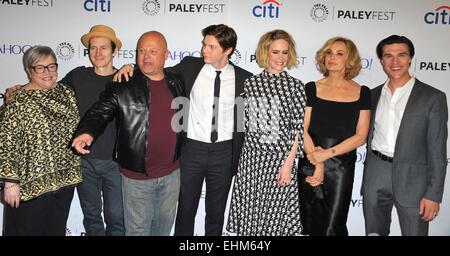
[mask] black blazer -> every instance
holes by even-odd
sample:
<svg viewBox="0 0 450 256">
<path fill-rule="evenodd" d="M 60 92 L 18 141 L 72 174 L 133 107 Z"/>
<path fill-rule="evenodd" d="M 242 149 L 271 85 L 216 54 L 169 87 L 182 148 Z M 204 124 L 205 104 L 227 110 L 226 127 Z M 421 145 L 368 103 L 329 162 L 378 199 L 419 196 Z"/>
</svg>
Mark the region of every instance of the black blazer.
<svg viewBox="0 0 450 256">
<path fill-rule="evenodd" d="M 234 118 L 234 123 L 232 157 L 232 168 L 233 174 L 236 174 L 240 155 L 244 139 L 243 121 L 244 115 L 244 110 L 243 106 L 238 108 L 237 106 L 243 103 L 242 98 L 244 91 L 244 81 L 253 74 L 237 66 L 230 62 L 230 64 L 234 67 L 235 73 L 235 95 Z M 169 69 L 179 74 L 182 78 L 187 97 L 190 98 L 190 94 L 194 84 L 201 70 L 205 64 L 203 58 L 195 57 L 185 57 L 179 64 Z M 185 127 L 187 127 L 187 123 L 185 123 Z"/>
<path fill-rule="evenodd" d="M 145 76 L 140 70 L 136 70 L 134 76 L 127 82 L 121 84 L 112 82 L 107 84 L 107 89 L 101 93 L 100 98 L 87 112 L 81 121 L 75 134 L 75 136 L 85 133 L 90 134 L 95 140 L 103 131 L 108 123 L 116 117 L 118 127 L 114 159 L 123 167 L 131 171 L 141 173 L 146 173 L 147 167 L 146 155 L 147 149 L 148 124 L 149 108 L 149 97 L 150 93 Z M 185 96 L 184 89 L 180 78 L 175 74 L 166 70 L 164 72 L 167 85 L 173 96 L 174 97 Z M 178 158 L 184 138 L 180 133 L 177 133 L 177 140 L 173 158 L 174 162 Z"/>
</svg>

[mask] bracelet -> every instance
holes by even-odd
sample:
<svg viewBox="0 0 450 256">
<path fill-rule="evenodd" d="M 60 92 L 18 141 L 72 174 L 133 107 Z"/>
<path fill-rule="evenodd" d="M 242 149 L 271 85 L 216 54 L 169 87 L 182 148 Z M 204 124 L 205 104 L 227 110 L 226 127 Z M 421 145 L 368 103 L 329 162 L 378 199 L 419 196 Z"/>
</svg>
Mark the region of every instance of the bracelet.
<svg viewBox="0 0 450 256">
<path fill-rule="evenodd" d="M 6 189 L 11 189 L 11 188 L 19 185 L 15 183 L 8 186 L 9 185 L 6 185 L 3 187 Z"/>
</svg>

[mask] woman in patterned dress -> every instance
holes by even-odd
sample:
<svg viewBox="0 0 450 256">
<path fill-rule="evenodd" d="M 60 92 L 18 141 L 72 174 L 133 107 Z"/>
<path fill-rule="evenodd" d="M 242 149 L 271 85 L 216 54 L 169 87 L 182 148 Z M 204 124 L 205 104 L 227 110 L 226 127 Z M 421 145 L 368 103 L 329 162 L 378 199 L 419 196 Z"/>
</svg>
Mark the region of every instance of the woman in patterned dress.
<svg viewBox="0 0 450 256">
<path fill-rule="evenodd" d="M 318 81 L 306 84 L 307 104 L 304 125 L 304 133 L 305 151 L 310 162 L 315 165 L 313 176 L 299 175 L 300 203 L 302 223 L 304 228 L 303 234 L 308 235 L 333 236 L 344 236 L 348 235 L 346 224 L 352 193 L 356 155 L 356 149 L 365 143 L 369 129 L 371 101 L 370 90 L 367 86 L 361 86 L 352 79 L 358 75 L 361 69 L 361 61 L 357 48 L 351 40 L 341 37 L 335 37 L 328 40 L 316 54 L 317 68 L 325 76 Z"/>
<path fill-rule="evenodd" d="M 24 68 L 29 78 L 30 82 L 15 93 L 14 97 L 7 105 L 3 105 L 0 109 L 0 180 L 4 180 L 4 198 L 5 202 L 4 225 L 4 235 L 66 235 L 66 225 L 75 185 L 81 181 L 80 164 L 79 157 L 72 152 L 70 145 L 72 135 L 79 121 L 79 117 L 74 92 L 68 86 L 56 83 L 57 75 L 57 68 L 56 57 L 51 48 L 44 46 L 33 46 L 24 53 L 23 60 Z"/>
<path fill-rule="evenodd" d="M 259 41 L 256 53 L 257 64 L 264 69 L 260 74 L 251 77 L 246 80 L 244 86 L 245 96 L 245 139 L 237 174 L 235 178 L 227 227 L 228 231 L 246 236 L 284 236 L 299 235 L 302 229 L 300 220 L 297 178 L 294 162 L 295 158 L 302 154 L 303 140 L 303 122 L 304 110 L 306 103 L 304 87 L 301 81 L 290 76 L 285 70 L 296 66 L 297 58 L 294 39 L 284 30 L 274 30 L 264 34 Z"/>
</svg>

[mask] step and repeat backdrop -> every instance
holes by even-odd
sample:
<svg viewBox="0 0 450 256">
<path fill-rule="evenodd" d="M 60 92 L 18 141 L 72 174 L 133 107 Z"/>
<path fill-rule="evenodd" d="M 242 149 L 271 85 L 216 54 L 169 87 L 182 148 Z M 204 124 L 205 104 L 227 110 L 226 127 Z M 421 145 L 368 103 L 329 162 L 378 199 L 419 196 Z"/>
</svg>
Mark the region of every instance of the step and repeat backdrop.
<svg viewBox="0 0 450 256">
<path fill-rule="evenodd" d="M 114 61 L 116 68 L 135 61 L 137 40 L 142 33 L 151 30 L 160 31 L 167 37 L 170 54 L 166 66 L 172 66 L 186 56 L 201 56 L 201 29 L 211 24 L 224 23 L 234 28 L 238 35 L 238 46 L 231 59 L 236 64 L 254 73 L 262 71 L 256 63 L 255 51 L 259 37 L 268 30 L 285 29 L 297 40 L 298 66 L 289 73 L 305 82 L 322 78 L 315 67 L 314 54 L 328 38 L 336 36 L 348 37 L 356 43 L 362 57 L 363 70 L 355 80 L 372 88 L 384 82 L 386 77 L 376 56 L 375 47 L 380 40 L 392 34 L 400 34 L 409 37 L 415 45 L 416 51 L 410 70 L 414 76 L 450 94 L 450 1 L 418 0 L 300 0 L 133 0 L 0 0 L 0 93 L 12 85 L 27 83 L 27 78 L 22 66 L 22 55 L 31 45 L 40 44 L 51 46 L 57 54 L 60 78 L 77 66 L 90 64 L 85 47 L 80 43 L 80 37 L 96 24 L 105 24 L 114 28 L 123 45 Z M 366 154 L 364 148 L 359 148 L 353 193 L 348 221 L 349 235 L 364 235 L 364 221 L 362 213 L 362 199 L 359 193 L 363 168 L 362 164 Z M 450 235 L 450 179 L 447 179 L 444 197 L 439 217 L 430 224 L 430 235 Z M 77 196 L 74 196 L 67 231 L 67 235 L 83 235 L 82 215 Z M 196 220 L 196 235 L 204 235 L 204 209 L 203 192 Z M 398 220 L 394 211 L 391 235 L 400 235 Z M 4 95 L 0 94 L 0 104 L 2 104 Z M 224 229 L 224 235 L 229 235 Z M 0 203 L 0 212 L 3 207 Z"/>
</svg>

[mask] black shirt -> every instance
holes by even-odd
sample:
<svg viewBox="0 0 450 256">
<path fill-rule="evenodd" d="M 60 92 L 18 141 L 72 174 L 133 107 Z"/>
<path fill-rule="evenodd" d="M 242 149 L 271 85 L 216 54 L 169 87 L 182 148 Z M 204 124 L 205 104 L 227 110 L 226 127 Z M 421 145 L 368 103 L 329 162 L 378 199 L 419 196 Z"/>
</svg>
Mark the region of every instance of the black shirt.
<svg viewBox="0 0 450 256">
<path fill-rule="evenodd" d="M 358 122 L 360 110 L 366 110 L 371 108 L 371 102 L 370 89 L 365 86 L 361 86 L 359 99 L 357 101 L 349 102 L 339 102 L 322 99 L 316 96 L 316 86 L 315 82 L 308 82 L 306 86 L 307 106 L 312 107 L 310 123 L 308 132 L 316 136 L 323 137 L 334 138 L 342 141 L 352 136 L 356 133 L 356 127 Z"/>
<path fill-rule="evenodd" d="M 80 66 L 69 72 L 61 81 L 61 83 L 71 86 L 75 91 L 80 117 L 82 118 L 84 115 L 93 104 L 98 101 L 100 95 L 105 89 L 106 83 L 112 81 L 113 75 L 105 76 L 101 76 L 95 73 L 93 67 L 88 67 Z M 113 159 L 113 151 L 115 143 L 116 131 L 115 121 L 111 121 L 106 127 L 103 133 L 95 140 L 90 149 L 91 153 L 82 157 L 109 160 Z"/>
</svg>

